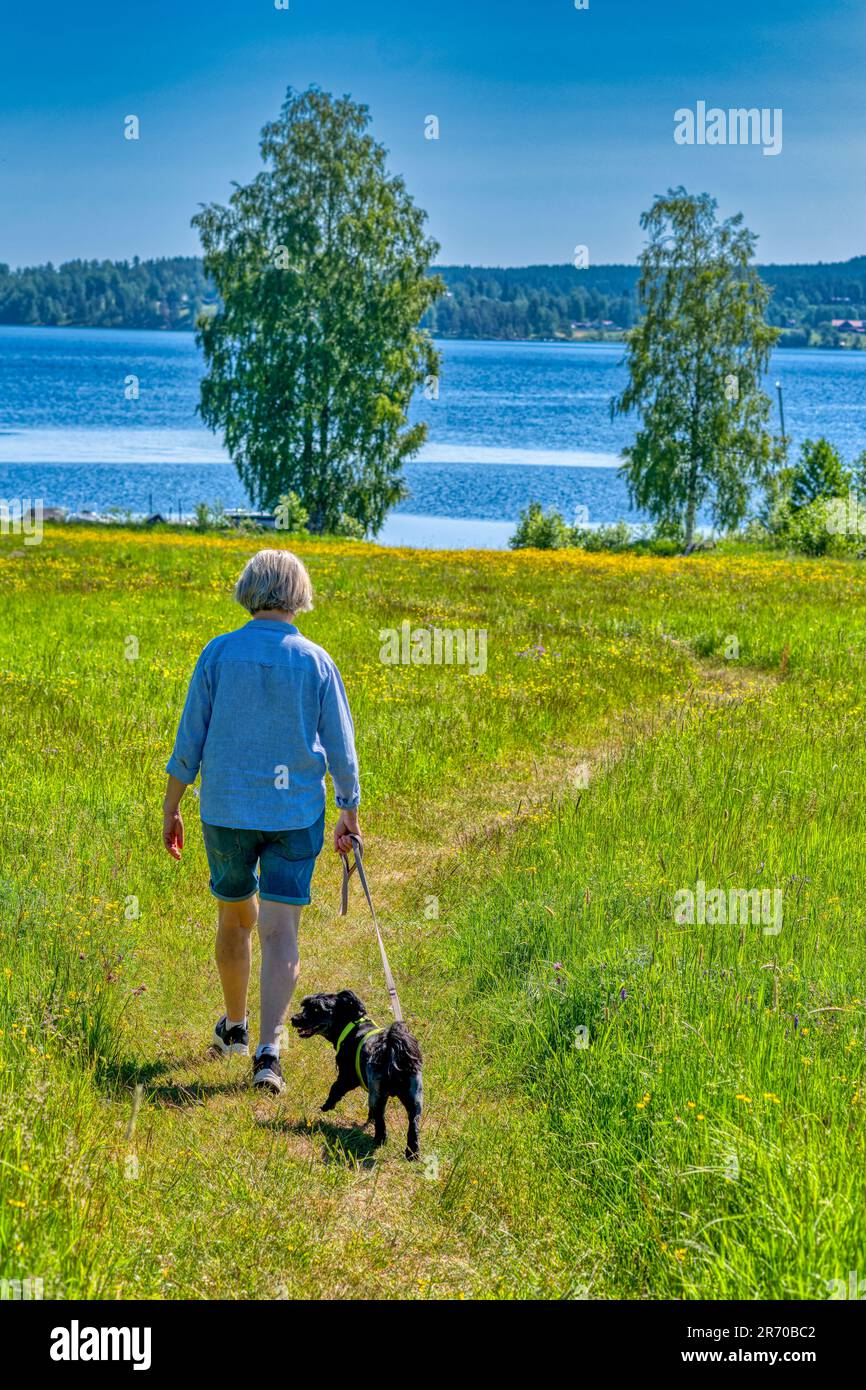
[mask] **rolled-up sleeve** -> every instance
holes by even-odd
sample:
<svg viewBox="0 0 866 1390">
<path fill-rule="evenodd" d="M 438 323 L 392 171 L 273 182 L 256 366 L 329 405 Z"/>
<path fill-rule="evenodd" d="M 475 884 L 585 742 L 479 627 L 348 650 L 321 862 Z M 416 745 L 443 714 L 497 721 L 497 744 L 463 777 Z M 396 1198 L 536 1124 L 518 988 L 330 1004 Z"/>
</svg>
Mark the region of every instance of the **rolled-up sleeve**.
<svg viewBox="0 0 866 1390">
<path fill-rule="evenodd" d="M 357 757 L 354 738 L 354 727 L 343 682 L 335 666 L 329 664 L 320 696 L 320 709 L 318 733 L 327 758 L 328 769 L 333 780 L 336 805 L 342 809 L 356 809 L 360 803 L 360 792 Z"/>
<path fill-rule="evenodd" d="M 207 653 L 203 652 L 198 661 L 191 679 L 184 707 L 178 728 L 173 751 L 166 768 L 167 773 L 188 785 L 194 782 L 199 771 L 211 713 L 211 695 L 205 658 Z"/>
</svg>

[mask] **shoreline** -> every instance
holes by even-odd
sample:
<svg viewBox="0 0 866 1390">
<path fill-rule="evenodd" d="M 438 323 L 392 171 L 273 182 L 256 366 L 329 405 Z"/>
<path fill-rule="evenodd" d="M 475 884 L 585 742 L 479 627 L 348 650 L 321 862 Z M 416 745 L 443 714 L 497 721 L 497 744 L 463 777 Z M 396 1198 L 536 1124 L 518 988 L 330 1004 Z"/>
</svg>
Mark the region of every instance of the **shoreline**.
<svg viewBox="0 0 866 1390">
<path fill-rule="evenodd" d="M 358 543 L 390 548 L 460 552 L 479 550 L 507 551 L 520 520 L 497 520 L 418 513 L 391 512 L 376 535 L 359 539 Z M 116 527 L 147 531 L 157 526 L 222 535 L 228 538 L 237 538 L 246 535 L 266 536 L 277 533 L 275 526 L 258 525 L 248 531 L 236 524 L 230 524 L 199 527 L 194 514 L 118 512 L 73 511 L 60 507 L 43 508 L 39 523 L 65 527 Z M 653 523 L 647 521 L 625 522 L 633 541 L 651 533 Z M 17 533 L 15 517 L 5 524 L 0 518 L 0 536 Z M 698 524 L 695 529 L 696 536 L 708 538 L 716 535 L 713 526 Z M 586 530 L 596 530 L 616 523 L 588 520 L 581 523 Z M 37 503 L 39 499 L 21 499 L 29 503 Z"/>
<path fill-rule="evenodd" d="M 595 346 L 621 347 L 627 345 L 629 330 L 621 330 L 615 333 L 582 335 L 574 338 L 552 337 L 495 338 L 479 336 L 470 337 L 438 333 L 432 336 L 434 343 L 481 343 L 503 346 L 545 345 L 566 347 Z M 0 333 L 5 329 L 40 332 L 46 331 L 63 332 L 71 331 L 101 333 L 155 334 L 164 337 L 175 334 L 185 337 L 195 337 L 196 327 L 141 327 L 133 325 L 114 325 L 110 326 L 81 323 L 52 324 L 48 323 L 29 324 L 0 322 Z M 833 345 L 790 344 L 781 339 L 774 346 L 774 351 L 837 353 L 851 353 L 866 352 L 866 338 L 855 338 L 850 344 L 839 342 Z"/>
</svg>

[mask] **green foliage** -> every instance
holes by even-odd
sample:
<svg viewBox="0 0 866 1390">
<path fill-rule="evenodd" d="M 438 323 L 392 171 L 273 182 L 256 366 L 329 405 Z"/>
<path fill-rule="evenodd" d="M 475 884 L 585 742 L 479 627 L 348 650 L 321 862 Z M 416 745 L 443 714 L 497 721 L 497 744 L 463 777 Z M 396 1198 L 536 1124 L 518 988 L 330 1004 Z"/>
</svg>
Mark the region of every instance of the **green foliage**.
<svg viewBox="0 0 866 1390">
<path fill-rule="evenodd" d="M 142 261 L 136 256 L 132 262 L 77 261 L 10 271 L 7 265 L 0 265 L 0 324 L 152 329 L 192 329 L 199 314 L 214 304 L 214 286 L 208 282 L 201 259 L 192 257 L 176 257 Z"/>
<path fill-rule="evenodd" d="M 568 264 L 510 268 L 459 266 L 436 267 L 449 292 L 428 310 L 422 321 L 436 336 L 475 339 L 591 339 L 618 337 L 634 325 L 639 314 L 636 266 L 595 264 L 580 269 Z M 149 261 L 115 262 L 73 262 L 12 270 L 0 264 L 0 324 L 192 329 L 200 312 L 213 309 L 219 300 L 199 258 L 177 257 Z M 866 256 L 845 262 L 814 265 L 772 265 L 759 267 L 761 279 L 773 292 L 766 320 L 781 329 L 781 344 L 787 347 L 866 347 L 866 335 L 833 326 L 833 320 L 866 320 Z"/>
<path fill-rule="evenodd" d="M 802 443 L 799 464 L 791 471 L 790 488 L 790 505 L 795 512 L 819 499 L 843 497 L 848 488 L 849 478 L 838 450 L 826 438 L 822 437 L 815 441 L 807 440 Z"/>
<path fill-rule="evenodd" d="M 552 510 L 545 512 L 539 502 L 531 501 L 527 509 L 521 513 L 516 533 L 509 539 L 509 544 L 512 549 L 559 549 L 571 544 L 571 530 L 559 513 Z"/>
<path fill-rule="evenodd" d="M 862 501 L 866 501 L 866 448 L 853 461 L 850 471 L 850 486 L 855 495 Z"/>
<path fill-rule="evenodd" d="M 766 480 L 764 505 L 756 522 L 744 533 L 747 540 L 813 556 L 862 554 L 866 546 L 866 512 L 863 505 L 864 469 L 866 454 L 861 454 L 849 472 L 836 448 L 822 436 L 816 441 L 804 440 L 797 464 L 779 469 Z"/>
<path fill-rule="evenodd" d="M 637 275 L 634 266 L 616 265 L 580 268 L 570 265 L 510 268 L 440 267 L 440 272 L 449 292 L 430 310 L 426 321 L 436 334 L 446 337 L 517 340 L 617 336 L 634 324 L 637 306 L 634 292 Z"/>
<path fill-rule="evenodd" d="M 510 339 L 543 338 L 601 338 L 621 335 L 636 323 L 640 315 L 637 287 L 639 272 L 635 266 L 603 264 L 577 268 L 573 265 L 543 265 L 515 268 L 452 266 L 438 268 L 449 293 L 430 310 L 427 321 L 437 335 L 464 338 Z M 866 255 L 843 263 L 811 265 L 771 265 L 758 267 L 762 282 L 773 292 L 765 313 L 768 323 L 780 329 L 782 345 L 789 347 L 827 347 L 846 346 L 866 348 L 866 335 L 832 325 L 834 320 L 866 320 Z"/>
<path fill-rule="evenodd" d="M 223 298 L 221 310 L 200 324 L 199 336 L 209 368 L 201 389 L 200 413 L 210 428 L 222 430 L 228 450 L 249 493 L 258 505 L 272 510 L 281 494 L 295 490 L 309 512 L 309 527 L 316 532 L 336 530 L 344 513 L 359 522 L 365 532 L 378 531 L 389 508 L 406 494 L 400 469 L 424 442 L 426 426 L 407 426 L 407 412 L 415 387 L 438 371 L 438 358 L 420 321 L 443 287 L 428 271 L 438 245 L 424 234 L 425 214 L 414 204 L 401 179 L 386 172 L 386 151 L 367 134 L 368 108 L 312 88 L 300 94 L 289 90 L 279 118 L 263 129 L 260 148 L 265 167 L 248 186 L 236 186 L 227 206 L 209 205 L 194 218 L 205 250 L 205 265 Z"/>
<path fill-rule="evenodd" d="M 309 518 L 309 513 L 296 492 L 291 490 L 279 497 L 277 506 L 274 511 L 277 529 L 292 533 L 296 533 L 306 529 Z"/>
<path fill-rule="evenodd" d="M 299 533 L 308 529 L 309 513 L 295 490 L 281 496 L 274 512 L 277 530 L 290 533 Z M 353 539 L 363 539 L 365 532 L 363 524 L 343 511 L 329 530 L 331 534 Z"/>
<path fill-rule="evenodd" d="M 333 529 L 333 534 L 349 539 L 359 540 L 364 538 L 364 529 L 362 523 L 344 512 L 340 516 Z"/>
<path fill-rule="evenodd" d="M 508 543 L 512 549 L 551 550 L 569 548 L 581 549 L 591 553 L 617 553 L 628 551 L 636 554 L 659 555 L 675 555 L 683 549 L 683 532 L 675 524 L 657 523 L 649 536 L 643 530 L 636 532 L 623 520 L 594 527 L 567 524 L 561 514 L 553 509 L 544 512 L 540 503 L 532 501 L 520 517 L 518 527 Z"/>
<path fill-rule="evenodd" d="M 649 535 L 639 535 L 633 545 L 634 552 L 659 556 L 669 556 L 682 553 L 685 546 L 685 534 L 682 524 L 676 519 L 663 518 L 655 522 Z"/>
<path fill-rule="evenodd" d="M 571 531 L 570 545 L 590 552 L 611 551 L 616 552 L 628 549 L 632 542 L 632 534 L 628 525 L 623 520 L 611 525 L 603 525 L 593 528 L 574 527 Z"/>
<path fill-rule="evenodd" d="M 839 555 L 862 548 L 863 543 L 861 538 L 858 546 L 854 537 L 844 531 L 834 528 L 828 506 L 828 497 L 820 496 L 791 510 L 787 525 L 782 533 L 786 547 L 793 551 L 810 556 Z"/>
<path fill-rule="evenodd" d="M 516 532 L 508 541 L 511 549 L 530 549 L 547 550 L 569 548 L 581 549 L 593 553 L 617 553 L 628 551 L 637 554 L 668 556 L 681 553 L 684 543 L 684 531 L 676 521 L 658 521 L 647 536 L 645 527 L 635 531 L 624 520 L 592 527 L 577 525 L 569 526 L 560 513 L 551 508 L 545 512 L 539 502 L 533 500 L 521 514 Z"/>
<path fill-rule="evenodd" d="M 623 469 L 633 503 L 656 519 L 682 523 L 686 544 L 692 540 L 698 509 L 708 502 L 716 524 L 728 530 L 745 517 L 752 481 L 765 477 L 772 454 L 772 442 L 765 428 L 771 404 L 760 386 L 777 333 L 764 320 L 769 294 L 751 263 L 756 237 L 742 226 L 741 214 L 718 224 L 715 201 L 706 194 L 691 196 L 682 187 L 658 197 L 640 222 L 650 236 L 641 257 L 640 300 L 644 315 L 630 337 L 627 352 L 630 383 L 610 407 L 613 415 L 639 411 L 643 419 L 634 444 L 626 448 Z"/>
<path fill-rule="evenodd" d="M 553 509 L 543 510 L 540 502 L 532 501 L 520 517 L 518 527 L 508 543 L 512 549 L 530 549 L 547 550 L 569 548 L 581 549 L 591 553 L 631 551 L 636 554 L 673 555 L 682 551 L 684 539 L 682 528 L 674 522 L 658 522 L 648 536 L 641 530 L 636 533 L 623 520 L 594 527 L 567 524 L 561 514 Z"/>
<path fill-rule="evenodd" d="M 224 507 L 221 501 L 217 500 L 212 504 L 201 501 L 195 506 L 195 523 L 197 528 L 201 530 L 221 528 L 226 525 Z"/>
</svg>

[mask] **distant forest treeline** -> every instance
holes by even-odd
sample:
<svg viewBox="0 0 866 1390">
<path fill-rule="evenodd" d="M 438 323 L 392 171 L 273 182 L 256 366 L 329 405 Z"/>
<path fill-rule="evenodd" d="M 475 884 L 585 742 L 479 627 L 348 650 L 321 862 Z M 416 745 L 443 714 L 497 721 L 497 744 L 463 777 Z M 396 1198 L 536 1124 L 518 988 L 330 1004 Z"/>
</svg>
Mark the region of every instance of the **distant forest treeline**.
<svg viewBox="0 0 866 1390">
<path fill-rule="evenodd" d="M 193 329 L 198 312 L 217 298 L 205 275 L 202 262 L 198 257 L 177 257 L 143 261 L 136 257 L 131 262 L 81 261 L 12 270 L 0 263 L 0 323 L 37 326 L 74 326 L 147 329 Z"/>
<path fill-rule="evenodd" d="M 437 267 L 448 289 L 429 314 L 427 324 L 440 337 L 496 339 L 548 339 L 617 338 L 635 322 L 637 267 L 622 265 L 601 265 L 578 269 L 570 265 L 541 265 L 517 268 Z M 36 326 L 77 326 L 148 329 L 193 329 L 198 313 L 216 304 L 217 298 L 197 257 L 177 257 L 131 262 L 79 261 L 14 270 L 0 263 L 0 323 Z M 866 346 L 866 255 L 840 264 L 760 266 L 761 277 L 774 290 L 768 315 L 770 322 L 782 328 L 785 346 Z"/>
</svg>

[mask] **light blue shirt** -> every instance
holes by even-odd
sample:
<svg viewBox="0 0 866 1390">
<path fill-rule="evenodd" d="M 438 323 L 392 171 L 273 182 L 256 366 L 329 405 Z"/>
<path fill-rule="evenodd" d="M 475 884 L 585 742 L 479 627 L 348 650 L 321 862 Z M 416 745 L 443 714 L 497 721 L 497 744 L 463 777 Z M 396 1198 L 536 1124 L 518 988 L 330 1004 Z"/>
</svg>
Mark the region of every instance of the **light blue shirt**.
<svg viewBox="0 0 866 1390">
<path fill-rule="evenodd" d="M 167 773 L 190 785 L 201 769 L 201 819 L 206 823 L 240 829 L 283 830 L 305 828 L 318 820 L 325 806 L 325 772 L 331 772 L 337 807 L 349 809 L 359 806 L 360 795 L 353 723 L 340 673 L 326 652 L 284 621 L 254 618 L 237 630 L 216 637 L 204 648 L 193 673 Z"/>
</svg>

